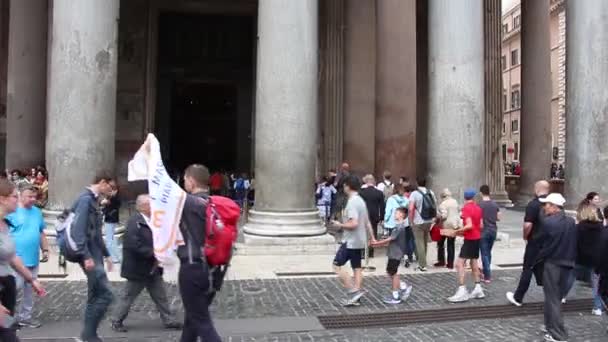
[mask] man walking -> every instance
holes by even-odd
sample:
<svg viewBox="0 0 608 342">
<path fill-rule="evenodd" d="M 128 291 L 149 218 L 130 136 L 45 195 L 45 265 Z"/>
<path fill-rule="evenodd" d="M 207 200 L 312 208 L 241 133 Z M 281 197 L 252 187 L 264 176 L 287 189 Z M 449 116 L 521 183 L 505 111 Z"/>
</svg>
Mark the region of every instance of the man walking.
<svg viewBox="0 0 608 342">
<path fill-rule="evenodd" d="M 544 306 L 544 313 L 545 327 L 547 332 L 544 337 L 545 341 L 565 341 L 569 338 L 564 323 L 561 308 L 563 295 L 567 292 L 574 268 L 577 254 L 577 232 L 575 220 L 564 213 L 563 208 L 565 200 L 561 194 L 553 193 L 539 200 L 543 205 L 545 217 L 543 224 L 543 230 L 545 237 L 542 247 L 538 254 L 535 264 L 543 264 L 543 290 L 545 299 Z"/>
<path fill-rule="evenodd" d="M 113 190 L 111 184 L 113 178 L 108 172 L 102 171 L 95 176 L 93 183 L 78 198 L 72 209 L 75 214 L 74 222 L 72 228 L 72 235 L 76 243 L 81 249 L 75 252 L 81 257 L 80 265 L 87 277 L 88 295 L 84 316 L 84 326 L 81 335 L 82 340 L 88 342 L 97 342 L 101 341 L 97 334 L 97 329 L 113 299 L 113 295 L 110 289 L 108 280 L 104 266 L 104 258 L 108 271 L 112 271 L 112 262 L 102 236 L 102 217 L 99 205 L 99 196 L 109 196 Z"/>
<path fill-rule="evenodd" d="M 481 234 L 480 249 L 483 268 L 483 273 L 482 273 L 484 281 L 487 284 L 491 283 L 491 271 L 492 249 L 497 236 L 497 221 L 500 221 L 500 208 L 490 197 L 490 190 L 488 185 L 482 185 L 480 191 L 483 199 L 479 202 L 479 206 L 482 210 L 483 220 L 483 229 Z"/>
<path fill-rule="evenodd" d="M 459 257 L 456 262 L 456 266 L 458 273 L 458 278 L 459 286 L 457 292 L 451 297 L 447 300 L 454 303 L 467 301 L 471 298 L 479 299 L 486 298 L 480 283 L 480 276 L 478 262 L 480 247 L 481 228 L 483 223 L 482 218 L 482 209 L 475 203 L 474 198 L 476 194 L 475 190 L 469 189 L 464 192 L 465 203 L 461 214 L 463 222 L 462 228 L 455 229 L 455 234 L 464 236 L 464 243 L 461 249 Z M 465 263 L 468 259 L 470 263 L 473 278 L 475 282 L 475 286 L 471 294 L 467 291 L 465 283 Z"/>
<path fill-rule="evenodd" d="M 433 223 L 433 219 L 437 216 L 437 211 L 436 198 L 434 194 L 431 190 L 426 188 L 426 178 L 420 178 L 417 180 L 418 186 L 417 190 L 412 192 L 410 196 L 409 213 L 410 222 L 413 222 L 413 231 L 416 244 L 419 271 L 426 272 L 427 268 L 427 248 L 429 241 L 430 229 Z"/>
<path fill-rule="evenodd" d="M 365 292 L 362 288 L 363 276 L 361 261 L 363 257 L 363 252 L 367 243 L 367 229 L 372 227 L 369 222 L 369 217 L 365 203 L 358 193 L 360 185 L 359 180 L 354 176 L 349 176 L 344 179 L 344 192 L 348 196 L 348 200 L 345 211 L 346 213 L 342 223 L 334 220 L 333 225 L 344 230 L 343 235 L 343 241 L 336 255 L 333 263 L 339 279 L 348 293 L 348 297 L 343 303 L 344 306 L 349 306 L 358 305 L 359 299 L 363 296 Z M 349 261 L 354 277 L 354 285 L 350 276 L 342 267 Z"/>
<path fill-rule="evenodd" d="M 123 239 L 123 261 L 120 275 L 127 280 L 123 293 L 120 297 L 114 312 L 112 323 L 112 330 L 119 332 L 128 332 L 123 323 L 129 312 L 130 307 L 141 292 L 145 287 L 156 306 L 166 329 L 179 329 L 183 326 L 175 320 L 175 315 L 171 312 L 162 276 L 164 270 L 159 265 L 154 255 L 153 236 L 148 223 L 151 217 L 150 200 L 149 195 L 139 195 L 136 200 L 136 208 L 138 212 L 129 219 Z"/>
<path fill-rule="evenodd" d="M 535 191 L 536 197 L 528 203 L 525 213 L 523 229 L 523 237 L 527 242 L 524 255 L 524 263 L 518 286 L 515 293 L 509 291 L 506 295 L 509 302 L 518 307 L 522 305 L 524 297 L 529 287 L 534 272 L 533 268 L 543 243 L 543 235 L 542 226 L 544 215 L 542 211 L 542 204 L 540 199 L 546 197 L 549 192 L 550 186 L 547 181 L 542 180 L 535 183 Z"/>
<path fill-rule="evenodd" d="M 185 171 L 184 180 L 185 190 L 189 193 L 185 200 L 180 228 L 185 243 L 178 248 L 177 254 L 180 261 L 180 267 L 178 277 L 179 288 L 185 311 L 185 318 L 181 342 L 196 342 L 200 336 L 204 342 L 222 342 L 213 324 L 209 311 L 209 306 L 213 297 L 212 286 L 209 271 L 209 267 L 204 258 L 203 249 L 205 238 L 206 217 L 205 212 L 205 203 L 203 199 L 209 197 L 209 171 L 205 166 L 198 164 L 192 164 Z"/>
<path fill-rule="evenodd" d="M 378 237 L 378 225 L 383 219 L 384 215 L 385 199 L 383 193 L 375 187 L 375 179 L 370 173 L 363 178 L 364 184 L 359 192 L 366 205 L 369 216 L 369 221 L 372 228 L 372 234 L 376 240 Z M 370 258 L 374 256 L 374 250 L 371 246 L 368 250 L 368 255 Z"/>
<path fill-rule="evenodd" d="M 28 183 L 22 183 L 19 189 L 19 205 L 14 213 L 8 215 L 6 219 L 10 221 L 10 234 L 15 244 L 16 250 L 16 255 L 20 257 L 24 265 L 28 268 L 32 275 L 34 280 L 37 280 L 41 249 L 43 255 L 42 260 L 47 262 L 49 255 L 48 243 L 44 232 L 45 224 L 41 210 L 35 206 L 37 196 L 37 192 L 33 185 Z M 16 281 L 17 289 L 22 292 L 21 300 L 18 302 L 16 315 L 17 321 L 20 327 L 38 328 L 42 325 L 32 318 L 33 306 L 33 289 L 30 283 L 26 283 L 21 275 L 16 274 Z"/>
</svg>

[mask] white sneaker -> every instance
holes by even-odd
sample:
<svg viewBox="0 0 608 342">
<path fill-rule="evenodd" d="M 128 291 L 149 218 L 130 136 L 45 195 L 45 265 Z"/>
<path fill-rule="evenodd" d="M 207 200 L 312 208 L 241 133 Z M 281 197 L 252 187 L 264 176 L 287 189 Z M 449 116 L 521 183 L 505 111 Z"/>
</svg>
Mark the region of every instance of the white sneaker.
<svg viewBox="0 0 608 342">
<path fill-rule="evenodd" d="M 567 299 L 566 298 L 562 298 L 561 302 L 562 304 L 566 304 L 567 303 Z"/>
<path fill-rule="evenodd" d="M 480 299 L 481 299 L 485 298 L 485 294 L 480 284 L 476 284 L 476 285 L 473 291 L 469 294 L 469 298 Z"/>
<path fill-rule="evenodd" d="M 547 334 L 544 335 L 544 341 L 549 342 L 566 342 L 568 341 L 555 339 L 552 335 L 551 335 L 547 333 Z"/>
<path fill-rule="evenodd" d="M 469 300 L 469 295 L 467 290 L 465 286 L 460 286 L 457 291 L 452 297 L 448 298 L 448 301 L 454 303 L 465 302 Z"/>
<path fill-rule="evenodd" d="M 522 303 L 516 301 L 514 297 L 514 293 L 512 292 L 507 292 L 506 295 L 506 297 L 510 303 L 518 307 L 521 307 L 522 305 Z"/>
<path fill-rule="evenodd" d="M 597 316 L 602 316 L 603 314 L 602 310 L 600 309 L 593 309 L 592 311 L 592 315 Z"/>
<path fill-rule="evenodd" d="M 413 288 L 410 284 L 410 286 L 406 286 L 406 288 L 405 289 L 401 291 L 401 299 L 404 303 L 410 296 Z"/>
</svg>

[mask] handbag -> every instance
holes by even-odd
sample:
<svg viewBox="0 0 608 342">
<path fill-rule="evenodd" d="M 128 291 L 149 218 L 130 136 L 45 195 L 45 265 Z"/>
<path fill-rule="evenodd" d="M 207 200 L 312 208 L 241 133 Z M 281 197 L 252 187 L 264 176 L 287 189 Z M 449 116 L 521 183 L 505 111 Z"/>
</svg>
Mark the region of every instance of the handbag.
<svg viewBox="0 0 608 342">
<path fill-rule="evenodd" d="M 441 240 L 442 239 L 441 230 L 441 225 L 437 224 L 435 224 L 431 227 L 430 232 L 430 236 L 432 241 L 437 242 Z"/>
</svg>

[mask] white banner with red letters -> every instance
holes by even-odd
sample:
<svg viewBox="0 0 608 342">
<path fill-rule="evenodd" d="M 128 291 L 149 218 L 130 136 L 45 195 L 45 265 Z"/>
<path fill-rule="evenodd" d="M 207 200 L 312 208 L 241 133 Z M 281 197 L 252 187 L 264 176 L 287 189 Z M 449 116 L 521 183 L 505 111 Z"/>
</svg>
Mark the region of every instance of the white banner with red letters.
<svg viewBox="0 0 608 342">
<path fill-rule="evenodd" d="M 183 244 L 183 238 L 180 231 L 179 226 L 186 196 L 185 191 L 170 177 L 165 168 L 162 160 L 159 140 L 152 134 L 148 134 L 147 138 L 128 165 L 128 181 L 147 180 L 150 199 L 151 213 L 149 224 L 153 234 L 155 257 L 162 263 L 169 263 L 177 247 Z"/>
</svg>

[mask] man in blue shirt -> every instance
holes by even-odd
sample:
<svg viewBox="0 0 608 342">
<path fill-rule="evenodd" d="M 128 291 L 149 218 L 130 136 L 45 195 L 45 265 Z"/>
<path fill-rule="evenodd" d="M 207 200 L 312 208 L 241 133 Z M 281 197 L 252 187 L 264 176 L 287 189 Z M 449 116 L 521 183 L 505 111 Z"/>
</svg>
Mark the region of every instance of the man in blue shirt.
<svg viewBox="0 0 608 342">
<path fill-rule="evenodd" d="M 48 261 L 48 243 L 44 232 L 45 224 L 41 210 L 35 206 L 37 196 L 37 192 L 33 185 L 29 184 L 22 184 L 19 189 L 19 205 L 15 212 L 6 217 L 11 223 L 10 234 L 16 246 L 16 253 L 21 259 L 23 263 L 30 271 L 35 279 L 37 278 L 40 258 L 40 250 L 42 250 L 42 261 Z M 17 306 L 16 318 L 21 327 L 27 327 L 36 328 L 40 327 L 40 323 L 32 319 L 33 303 L 33 290 L 30 284 L 25 282 L 21 276 L 16 275 L 17 289 L 22 290 L 23 295 L 20 302 Z"/>
</svg>

